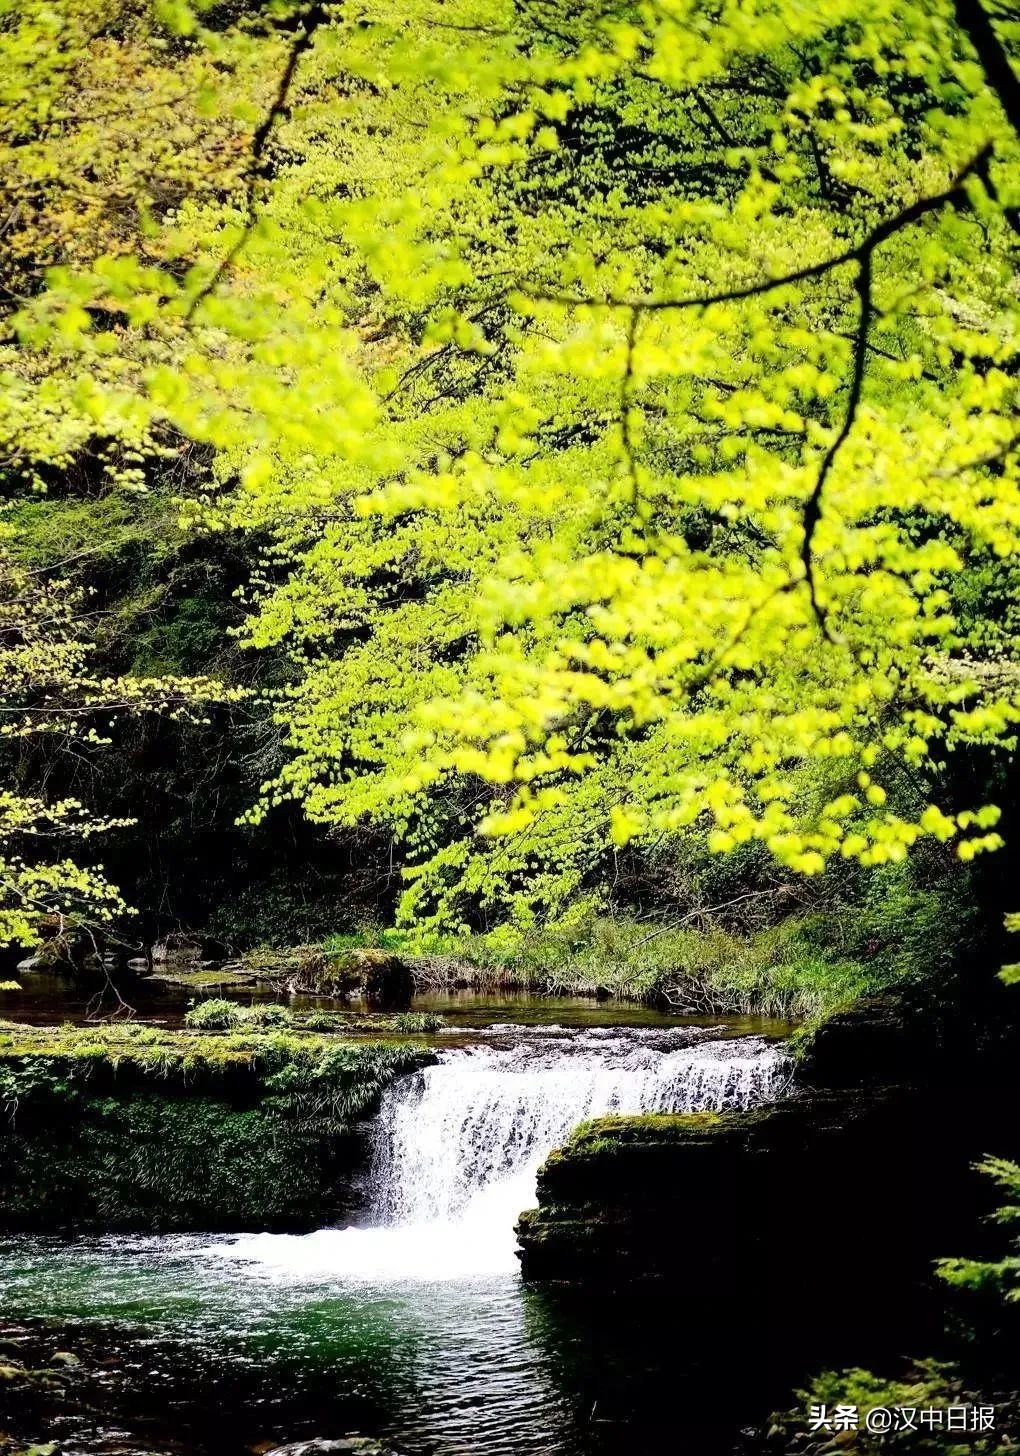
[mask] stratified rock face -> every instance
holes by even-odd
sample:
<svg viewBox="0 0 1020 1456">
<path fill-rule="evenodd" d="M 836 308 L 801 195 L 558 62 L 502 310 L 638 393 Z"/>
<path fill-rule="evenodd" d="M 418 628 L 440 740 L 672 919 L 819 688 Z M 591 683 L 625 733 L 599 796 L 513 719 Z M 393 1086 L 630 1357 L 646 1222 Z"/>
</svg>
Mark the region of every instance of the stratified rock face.
<svg viewBox="0 0 1020 1456">
<path fill-rule="evenodd" d="M 618 1286 L 635 1281 L 670 1280 L 682 1285 L 685 1300 L 789 1292 L 793 1270 L 817 1268 L 827 1250 L 839 1243 L 845 1272 L 872 1277 L 887 1262 L 880 1243 L 869 1236 L 869 1207 L 901 1157 L 904 1109 L 880 1094 L 849 1099 L 838 1093 L 820 1093 L 749 1111 L 605 1118 L 585 1125 L 545 1162 L 539 1176 L 539 1207 L 523 1214 L 518 1227 L 524 1276 L 533 1279 L 582 1280 Z"/>
<path fill-rule="evenodd" d="M 666 1307 L 704 1342 L 712 1329 L 741 1330 L 767 1361 L 770 1346 L 789 1350 L 797 1341 L 812 1364 L 853 1362 L 856 1339 L 895 1355 L 923 1329 L 941 1324 L 941 1305 L 932 1280 L 932 1263 L 950 1250 L 969 1246 L 993 1196 L 972 1165 L 990 1150 L 1015 1159 L 1020 1153 L 1020 1128 L 1014 1115 L 1020 1059 L 1001 1035 L 991 1058 L 983 1048 L 983 1020 L 890 997 L 865 1001 L 831 1018 L 809 1041 L 798 1068 L 797 1091 L 780 1102 L 748 1111 L 606 1118 L 584 1125 L 544 1163 L 538 1178 L 539 1206 L 522 1214 L 518 1226 L 523 1274 L 527 1279 L 616 1292 L 655 1285 L 667 1292 Z"/>
<path fill-rule="evenodd" d="M 16 1028 L 0 1030 L 0 1228 L 41 1230 L 63 1228 L 112 1230 L 309 1229 L 341 1217 L 348 1205 L 361 1144 L 354 1128 L 392 1078 L 422 1066 L 432 1055 L 417 1048 L 301 1033 L 208 1034 L 123 1025 L 110 1028 Z"/>
<path fill-rule="evenodd" d="M 905 997 L 891 994 L 866 998 L 830 1016 L 813 1031 L 799 1066 L 799 1081 L 814 1087 L 839 1088 L 884 1085 L 920 1085 L 939 1072 L 946 1049 L 946 1034 L 942 1015 L 932 1007 L 919 1005 Z"/>
</svg>

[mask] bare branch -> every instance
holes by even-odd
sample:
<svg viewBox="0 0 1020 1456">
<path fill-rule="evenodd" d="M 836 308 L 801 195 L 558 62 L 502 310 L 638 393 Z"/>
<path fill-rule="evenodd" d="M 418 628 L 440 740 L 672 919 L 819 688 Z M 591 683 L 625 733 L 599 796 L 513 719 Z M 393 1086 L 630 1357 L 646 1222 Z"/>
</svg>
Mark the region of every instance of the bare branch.
<svg viewBox="0 0 1020 1456">
<path fill-rule="evenodd" d="M 293 82 L 300 60 L 311 49 L 317 30 L 330 18 L 329 6 L 316 0 L 302 15 L 271 105 L 254 133 L 247 171 L 245 203 L 245 219 L 241 231 L 210 277 L 190 301 L 185 317 L 190 323 L 201 304 L 213 294 L 251 237 L 256 221 L 256 206 L 259 183 L 266 177 L 266 153 L 275 128 L 288 109 Z"/>
<path fill-rule="evenodd" d="M 967 35 L 977 54 L 989 85 L 996 93 L 1006 115 L 1015 131 L 1020 135 L 1020 80 L 994 27 L 980 0 L 956 0 L 955 11 L 957 22 Z"/>
<path fill-rule="evenodd" d="M 870 248 L 862 254 L 856 284 L 859 303 L 859 315 L 854 350 L 850 389 L 846 411 L 841 429 L 824 456 L 815 486 L 805 506 L 804 517 L 804 532 L 801 555 L 813 611 L 827 637 L 834 640 L 826 618 L 819 602 L 813 552 L 813 539 L 821 514 L 825 485 L 838 454 L 849 435 L 855 421 L 861 398 L 868 350 L 868 336 L 873 314 L 871 256 Z"/>
</svg>

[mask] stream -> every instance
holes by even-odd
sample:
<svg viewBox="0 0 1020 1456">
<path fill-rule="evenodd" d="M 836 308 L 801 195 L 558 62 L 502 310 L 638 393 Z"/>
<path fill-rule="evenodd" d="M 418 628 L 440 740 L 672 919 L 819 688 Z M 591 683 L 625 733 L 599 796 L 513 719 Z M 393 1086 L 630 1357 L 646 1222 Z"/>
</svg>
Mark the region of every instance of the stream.
<svg viewBox="0 0 1020 1456">
<path fill-rule="evenodd" d="M 519 1211 L 534 1203 L 536 1168 L 579 1121 L 602 1113 L 724 1109 L 757 1105 L 778 1096 L 789 1079 L 789 1063 L 776 1042 L 719 1025 L 563 1026 L 540 1017 L 527 1024 L 499 1023 L 447 1040 L 436 1064 L 389 1088 L 369 1129 L 370 1153 L 362 1211 L 353 1226 L 297 1235 L 111 1237 L 68 1240 L 22 1236 L 0 1241 L 0 1306 L 9 1342 L 43 1365 L 59 1354 L 71 1398 L 51 1409 L 36 1438 L 57 1441 L 64 1456 L 151 1451 L 236 1456 L 299 1440 L 362 1433 L 407 1456 L 579 1456 L 631 1452 L 671 1431 L 671 1448 L 702 1454 L 735 1428 L 732 1396 L 723 1411 L 708 1399 L 712 1372 L 703 1367 L 706 1340 L 677 1313 L 655 1308 L 647 1295 L 597 1301 L 521 1283 L 512 1228 Z M 689 1389 L 692 1408 L 678 1420 L 678 1390 Z"/>
</svg>

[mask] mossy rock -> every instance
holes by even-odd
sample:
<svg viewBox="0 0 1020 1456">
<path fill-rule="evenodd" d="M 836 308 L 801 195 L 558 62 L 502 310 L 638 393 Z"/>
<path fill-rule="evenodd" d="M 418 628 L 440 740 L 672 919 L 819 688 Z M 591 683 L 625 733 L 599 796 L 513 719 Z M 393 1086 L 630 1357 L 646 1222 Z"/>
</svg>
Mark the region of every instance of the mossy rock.
<svg viewBox="0 0 1020 1456">
<path fill-rule="evenodd" d="M 13 1114 L 0 1122 L 0 1227 L 166 1230 L 225 1229 L 309 1229 L 345 1213 L 362 1147 L 356 1128 L 391 1080 L 434 1059 L 426 1049 L 397 1041 L 350 1040 L 295 1031 L 206 1034 L 127 1025 L 30 1029 L 5 1023 L 0 1029 L 0 1100 Z"/>
<path fill-rule="evenodd" d="M 849 1088 L 870 1085 L 917 1085 L 939 1071 L 943 1053 L 944 1033 L 941 1016 L 934 1008 L 904 995 L 889 994 L 867 997 L 832 1013 L 803 1035 L 797 1048 L 799 1077 L 818 1087 Z"/>
<path fill-rule="evenodd" d="M 414 977 L 409 964 L 404 958 L 386 950 L 370 949 L 350 949 L 332 957 L 317 948 L 307 948 L 307 952 L 299 962 L 289 981 L 289 990 L 299 993 L 361 998 L 371 1005 L 384 1009 L 396 1010 L 409 1007 L 415 989 Z"/>
</svg>

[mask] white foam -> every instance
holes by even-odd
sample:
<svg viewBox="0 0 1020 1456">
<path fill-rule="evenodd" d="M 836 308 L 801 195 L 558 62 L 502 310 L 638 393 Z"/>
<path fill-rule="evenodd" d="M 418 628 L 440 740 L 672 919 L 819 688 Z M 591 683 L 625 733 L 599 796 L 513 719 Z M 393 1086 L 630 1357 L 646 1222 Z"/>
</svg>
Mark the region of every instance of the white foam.
<svg viewBox="0 0 1020 1456">
<path fill-rule="evenodd" d="M 481 1046 L 442 1053 L 439 1063 L 393 1085 L 385 1093 L 373 1136 L 373 1226 L 321 1230 L 308 1235 L 251 1235 L 213 1244 L 204 1251 L 281 1281 L 445 1281 L 504 1273 L 516 1269 L 514 1226 L 518 1213 L 535 1203 L 535 1178 L 541 1162 L 582 1120 L 607 1113 L 719 1110 L 757 1105 L 775 1098 L 789 1077 L 789 1061 L 782 1051 L 756 1038 L 677 1045 L 677 1033 L 562 1032 L 546 1037 L 531 1036 L 506 1047 Z"/>
</svg>

